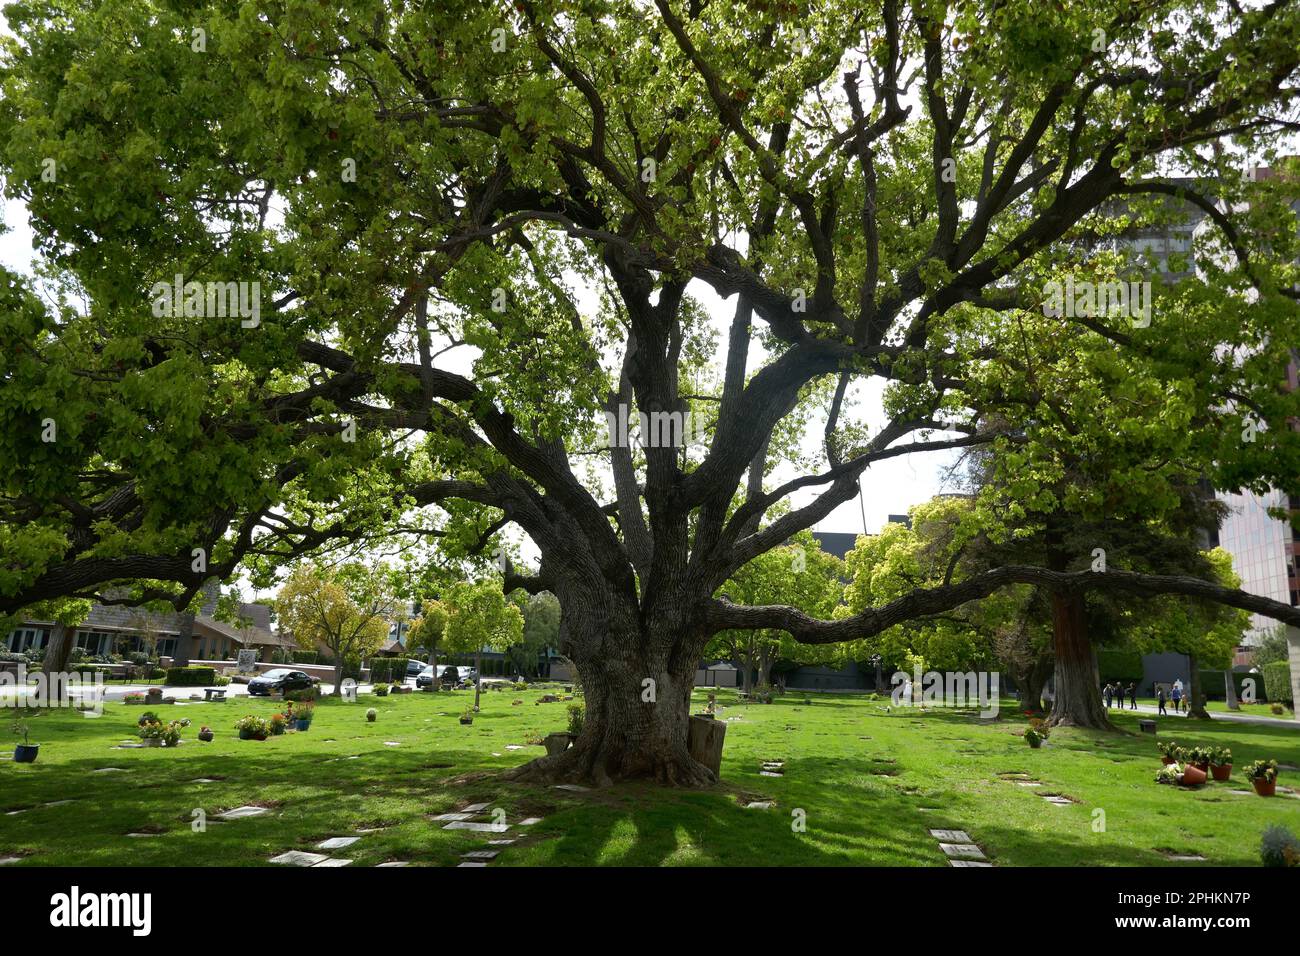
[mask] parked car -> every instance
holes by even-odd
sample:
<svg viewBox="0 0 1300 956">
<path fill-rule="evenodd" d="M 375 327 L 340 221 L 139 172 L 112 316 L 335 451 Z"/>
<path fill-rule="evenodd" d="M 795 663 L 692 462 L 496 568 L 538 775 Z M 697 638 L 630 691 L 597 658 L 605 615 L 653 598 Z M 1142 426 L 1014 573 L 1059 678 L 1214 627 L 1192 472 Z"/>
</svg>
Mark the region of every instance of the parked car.
<svg viewBox="0 0 1300 956">
<path fill-rule="evenodd" d="M 408 659 L 406 677 L 417 677 L 424 670 L 429 666 L 416 659 Z"/>
<path fill-rule="evenodd" d="M 301 671 L 281 668 L 266 672 L 250 680 L 248 684 L 248 692 L 250 696 L 269 695 L 274 691 L 304 690 L 320 683 L 319 679 L 312 677 Z"/>
<path fill-rule="evenodd" d="M 437 670 L 438 677 L 444 686 L 450 684 L 454 686 L 464 682 L 473 683 L 475 672 L 472 668 L 461 669 L 454 665 L 438 665 Z M 422 688 L 430 685 L 433 678 L 433 668 L 426 664 L 416 677 L 416 686 Z"/>
</svg>

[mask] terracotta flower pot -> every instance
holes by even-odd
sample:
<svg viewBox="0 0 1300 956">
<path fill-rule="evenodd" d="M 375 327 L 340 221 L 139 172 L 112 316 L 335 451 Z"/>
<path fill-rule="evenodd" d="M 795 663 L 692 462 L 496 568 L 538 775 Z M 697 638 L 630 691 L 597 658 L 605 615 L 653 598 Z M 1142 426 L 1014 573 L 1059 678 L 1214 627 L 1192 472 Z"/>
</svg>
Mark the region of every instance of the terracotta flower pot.
<svg viewBox="0 0 1300 956">
<path fill-rule="evenodd" d="M 1211 764 L 1211 771 L 1214 781 L 1225 782 L 1230 779 L 1232 764 L 1225 764 L 1221 765 L 1215 764 Z"/>
<path fill-rule="evenodd" d="M 1201 770 L 1203 774 L 1204 773 L 1208 775 L 1210 771 L 1210 765 L 1208 761 L 1203 762 L 1199 762 L 1192 765 Z"/>
<path fill-rule="evenodd" d="M 1170 765 L 1176 763 L 1175 759 L 1169 756 L 1162 756 L 1162 763 L 1165 765 Z"/>
<path fill-rule="evenodd" d="M 1251 782 L 1257 794 L 1261 796 L 1275 796 L 1276 780 L 1268 781 L 1262 778 L 1254 778 Z"/>
<path fill-rule="evenodd" d="M 1197 786 L 1205 783 L 1207 779 L 1207 773 L 1196 765 L 1188 765 L 1184 770 L 1180 782 L 1185 786 Z"/>
</svg>

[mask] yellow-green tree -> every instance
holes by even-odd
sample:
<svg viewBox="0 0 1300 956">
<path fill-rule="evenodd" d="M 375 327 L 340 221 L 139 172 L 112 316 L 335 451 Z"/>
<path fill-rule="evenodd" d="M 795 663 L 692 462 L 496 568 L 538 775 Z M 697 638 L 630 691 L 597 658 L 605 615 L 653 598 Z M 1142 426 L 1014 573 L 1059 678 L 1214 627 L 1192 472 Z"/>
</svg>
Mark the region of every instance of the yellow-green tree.
<svg viewBox="0 0 1300 956">
<path fill-rule="evenodd" d="M 444 636 L 448 620 L 448 611 L 441 601 L 434 599 L 425 599 L 422 603 L 420 613 L 412 623 L 407 634 L 408 651 L 424 650 L 429 656 L 429 663 L 433 670 L 432 688 L 436 691 L 440 685 L 437 676 L 437 655 L 438 647 Z"/>
<path fill-rule="evenodd" d="M 476 676 L 474 708 L 478 709 L 481 690 L 481 656 L 483 649 L 504 650 L 523 638 L 523 617 L 518 607 L 505 596 L 500 580 L 488 579 L 476 582 L 461 581 L 452 585 L 443 599 L 447 612 L 444 642 L 449 653 L 474 656 Z"/>
<path fill-rule="evenodd" d="M 330 651 L 335 663 L 334 695 L 340 695 L 345 662 L 371 654 L 381 646 L 389 631 L 389 621 L 398 604 L 387 569 L 351 564 L 330 568 L 316 564 L 303 564 L 296 567 L 277 595 L 276 607 L 281 628 L 291 633 L 300 647 L 311 650 L 322 644 Z"/>
</svg>

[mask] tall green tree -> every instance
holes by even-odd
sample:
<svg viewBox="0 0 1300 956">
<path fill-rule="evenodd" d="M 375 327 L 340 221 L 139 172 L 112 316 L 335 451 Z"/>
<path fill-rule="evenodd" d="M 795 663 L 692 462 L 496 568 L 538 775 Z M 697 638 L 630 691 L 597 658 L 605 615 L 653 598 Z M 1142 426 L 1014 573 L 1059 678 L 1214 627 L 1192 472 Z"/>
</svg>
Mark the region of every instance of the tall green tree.
<svg viewBox="0 0 1300 956">
<path fill-rule="evenodd" d="M 729 629 L 783 630 L 802 645 L 839 645 L 1027 583 L 1052 592 L 1073 687 L 1085 684 L 1077 595 L 1095 590 L 1196 595 L 1299 623 L 1300 611 L 1190 575 L 1121 568 L 1097 575 L 1065 538 L 1047 565 L 1003 565 L 828 621 L 783 604 L 744 606 L 718 596 L 737 571 L 851 500 L 872 463 L 902 454 L 986 444 L 1066 367 L 1023 361 L 1022 319 L 1040 314 L 1050 281 L 1116 275 L 1125 264 L 1088 253 L 1178 197 L 1210 224 L 1186 282 L 1158 289 L 1151 322 L 1069 307 L 1035 336 L 1048 346 L 1092 336 L 1126 373 L 1063 432 L 1083 447 L 1178 433 L 1195 436 L 1185 453 L 1221 487 L 1296 487 L 1300 438 L 1286 427 L 1300 400 L 1276 388 L 1296 341 L 1296 240 L 1285 181 L 1242 182 L 1241 157 L 1275 161 L 1300 65 L 1300 10 L 1286 0 L 1258 10 L 1224 2 L 950 5 L 940 2 L 817 0 L 801 5 L 534 0 L 507 7 L 470 0 L 165 4 L 151 0 L 55 0 L 12 7 L 0 65 L 0 165 L 9 195 L 26 203 L 50 277 L 75 294 L 49 307 L 18 281 L 0 282 L 1 610 L 119 587 L 178 601 L 243 564 L 265 579 L 293 556 L 386 533 L 436 534 L 472 546 L 511 524 L 541 552 L 536 575 L 503 574 L 503 587 L 554 592 L 562 607 L 560 643 L 589 688 L 586 725 L 574 747 L 519 771 L 535 780 L 648 778 L 686 786 L 713 782 L 685 747 L 694 667 L 711 637 Z M 1073 493 L 1047 453 L 1033 453 L 1021 498 L 1047 517 Z M 231 282 L 259 283 L 260 311 L 205 306 Z M 696 287 L 732 301 L 726 336 L 714 336 Z M 886 387 L 869 429 L 860 404 L 872 380 Z M 798 432 L 825 436 L 815 455 L 790 445 Z M 463 345 L 479 351 L 455 371 L 444 356 Z M 1149 418 L 1166 390 L 1186 407 Z M 1151 508 L 1174 507 L 1158 481 Z"/>
<path fill-rule="evenodd" d="M 444 642 L 449 654 L 473 655 L 475 664 L 475 696 L 474 709 L 478 711 L 481 693 L 481 657 L 484 649 L 503 651 L 523 638 L 524 618 L 516 605 L 506 598 L 500 580 L 487 579 L 476 582 L 458 582 L 450 587 L 443 599 L 447 614 Z"/>
<path fill-rule="evenodd" d="M 720 591 L 726 599 L 746 604 L 786 604 L 814 617 L 830 617 L 842 602 L 844 562 L 821 549 L 811 533 L 800 532 L 788 545 L 764 553 L 736 572 Z M 801 663 L 830 663 L 843 656 L 842 648 L 822 648 L 800 645 L 779 629 L 725 630 L 716 635 L 705 650 L 704 657 L 720 657 L 739 662 L 743 693 L 753 691 L 755 676 L 759 687 L 770 686 L 773 665 L 780 659 Z"/>
<path fill-rule="evenodd" d="M 413 651 L 423 651 L 427 653 L 429 664 L 433 669 L 432 686 L 433 690 L 438 690 L 440 683 L 437 674 L 437 656 L 438 648 L 445 635 L 449 615 L 445 605 L 436 599 L 426 599 L 422 602 L 419 614 L 412 623 L 407 635 L 408 647 Z"/>
</svg>

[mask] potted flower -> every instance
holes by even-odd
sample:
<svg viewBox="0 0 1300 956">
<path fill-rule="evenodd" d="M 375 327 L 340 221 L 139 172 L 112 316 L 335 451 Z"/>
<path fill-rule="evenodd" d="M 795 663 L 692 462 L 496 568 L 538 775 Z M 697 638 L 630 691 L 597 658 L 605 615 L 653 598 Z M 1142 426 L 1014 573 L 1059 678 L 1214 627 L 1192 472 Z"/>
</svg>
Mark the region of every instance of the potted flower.
<svg viewBox="0 0 1300 956">
<path fill-rule="evenodd" d="M 152 711 L 145 711 L 140 717 L 137 722 L 138 726 L 143 726 L 150 723 L 158 723 L 160 720 L 156 713 Z"/>
<path fill-rule="evenodd" d="M 206 742 L 211 742 L 214 738 L 214 734 L 210 727 L 203 725 L 197 735 L 199 740 Z"/>
<path fill-rule="evenodd" d="M 374 695 L 384 697 L 388 695 L 389 690 L 389 686 L 385 684 L 376 684 L 373 688 Z"/>
<path fill-rule="evenodd" d="M 161 747 L 166 733 L 166 727 L 159 721 L 154 720 L 140 725 L 137 733 L 146 747 Z"/>
<path fill-rule="evenodd" d="M 1215 781 L 1224 782 L 1229 780 L 1232 767 L 1232 753 L 1230 749 L 1225 747 L 1215 747 L 1210 750 L 1210 761 L 1212 777 Z"/>
<path fill-rule="evenodd" d="M 1162 758 L 1162 762 L 1167 766 L 1179 763 L 1184 760 L 1184 753 L 1183 748 L 1174 741 L 1167 742 L 1159 742 L 1157 746 Z"/>
<path fill-rule="evenodd" d="M 459 723 L 463 725 L 471 725 L 474 718 L 472 708 L 467 707 L 464 711 L 459 719 Z"/>
<path fill-rule="evenodd" d="M 29 741 L 29 726 L 25 721 L 17 720 L 12 723 L 12 734 L 22 737 L 24 743 L 16 745 L 13 757 L 14 762 L 31 763 L 36 761 L 40 744 L 32 745 Z"/>
<path fill-rule="evenodd" d="M 1246 775 L 1259 796 L 1273 796 L 1275 792 L 1278 767 L 1276 760 L 1256 760 L 1246 768 Z"/>
<path fill-rule="evenodd" d="M 1187 755 L 1187 761 L 1208 775 L 1210 767 L 1211 752 L 1209 748 L 1197 746 L 1189 749 Z"/>
<path fill-rule="evenodd" d="M 366 712 L 366 718 L 368 722 L 375 722 L 377 715 L 377 711 L 373 708 L 369 708 Z"/>
<path fill-rule="evenodd" d="M 141 705 L 145 703 L 145 697 L 143 693 L 135 692 L 125 694 L 124 703 L 128 705 Z"/>
<path fill-rule="evenodd" d="M 269 734 L 269 729 L 267 723 L 263 718 L 253 715 L 247 715 L 238 721 L 235 725 L 241 740 L 265 740 Z"/>
<path fill-rule="evenodd" d="M 163 726 L 163 732 L 161 736 L 161 742 L 163 747 L 174 747 L 178 745 L 181 739 L 181 732 L 182 724 L 178 721 L 173 721 Z"/>
<path fill-rule="evenodd" d="M 1039 718 L 1031 718 L 1029 727 L 1024 731 L 1023 736 L 1031 748 L 1036 749 L 1040 748 L 1043 741 L 1048 737 L 1049 733 L 1044 721 Z"/>
<path fill-rule="evenodd" d="M 1177 763 L 1171 764 L 1166 764 L 1158 770 L 1155 777 L 1155 781 L 1160 784 L 1177 785 L 1181 779 L 1181 769 Z"/>
<path fill-rule="evenodd" d="M 287 727 L 287 721 L 283 714 L 279 713 L 275 713 L 270 717 L 268 725 L 271 736 L 276 736 L 283 735 Z"/>
<path fill-rule="evenodd" d="M 300 732 L 308 730 L 314 715 L 314 704 L 305 701 L 299 703 L 293 710 L 292 715 L 294 722 L 295 729 Z"/>
</svg>

